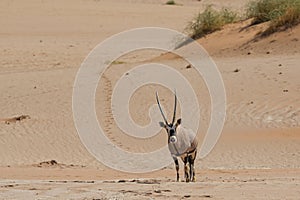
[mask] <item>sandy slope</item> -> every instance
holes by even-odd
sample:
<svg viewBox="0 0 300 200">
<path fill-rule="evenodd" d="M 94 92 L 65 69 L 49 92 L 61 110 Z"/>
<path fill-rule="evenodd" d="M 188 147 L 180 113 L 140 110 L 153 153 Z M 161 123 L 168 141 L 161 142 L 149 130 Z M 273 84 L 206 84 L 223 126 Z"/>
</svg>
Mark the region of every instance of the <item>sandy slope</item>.
<svg viewBox="0 0 300 200">
<path fill-rule="evenodd" d="M 103 1 L 44 1 L 32 0 L 27 2 L 5 1 L 0 2 L 0 53 L 0 199 L 20 199 L 27 198 L 94 199 L 126 198 L 163 199 L 170 197 L 177 199 L 185 198 L 192 199 L 206 198 L 223 199 L 297 199 L 299 195 L 300 141 L 299 129 L 300 115 L 300 89 L 299 72 L 300 50 L 299 46 L 300 26 L 293 29 L 254 41 L 255 34 L 265 27 L 261 25 L 242 29 L 248 25 L 249 21 L 227 26 L 222 30 L 199 40 L 215 61 L 224 79 L 227 97 L 227 118 L 222 136 L 211 154 L 203 160 L 197 159 L 196 164 L 198 182 L 191 184 L 173 183 L 174 173 L 173 165 L 157 172 L 140 175 L 117 172 L 107 168 L 97 161 L 88 153 L 77 135 L 72 116 L 72 92 L 75 75 L 81 63 L 86 56 L 99 42 L 115 33 L 132 28 L 147 26 L 160 26 L 182 31 L 187 23 L 205 4 L 213 2 L 217 6 L 229 5 L 238 9 L 247 1 L 180 1 L 178 6 L 165 6 L 164 1 L 126 0 L 119 2 Z M 207 89 L 203 81 L 185 61 L 174 56 L 157 51 L 140 51 L 122 57 L 106 71 L 98 86 L 97 92 L 96 105 L 99 122 L 106 127 L 107 135 L 114 143 L 126 150 L 137 151 L 151 151 L 165 144 L 166 140 L 164 132 L 146 141 L 139 141 L 122 133 L 113 121 L 110 107 L 110 97 L 114 85 L 119 78 L 130 69 L 149 60 L 170 65 L 186 76 L 195 90 L 201 109 L 201 127 L 198 135 L 200 143 L 208 126 L 210 114 L 210 101 Z M 155 104 L 154 93 L 158 89 L 164 101 L 174 102 L 170 92 L 155 86 L 145 86 L 137 91 L 130 103 L 130 111 L 134 120 L 141 125 L 147 124 L 149 120 L 147 113 L 150 106 Z M 136 182 L 115 183 L 122 179 L 130 180 L 138 178 L 140 183 Z M 171 114 L 172 104 L 165 108 Z M 24 118 L 13 118 L 21 115 L 30 115 Z M 59 163 L 40 163 L 53 160 Z M 102 182 L 105 180 L 116 180 L 116 182 Z M 98 180 L 94 182 L 85 182 L 88 180 Z M 73 182 L 80 179 L 84 182 Z"/>
</svg>

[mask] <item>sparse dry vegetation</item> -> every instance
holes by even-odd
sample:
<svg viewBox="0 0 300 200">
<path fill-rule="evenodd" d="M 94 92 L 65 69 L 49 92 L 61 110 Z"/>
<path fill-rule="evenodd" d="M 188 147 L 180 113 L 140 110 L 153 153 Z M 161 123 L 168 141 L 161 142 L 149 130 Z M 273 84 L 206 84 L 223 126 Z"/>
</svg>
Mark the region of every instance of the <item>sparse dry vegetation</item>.
<svg viewBox="0 0 300 200">
<path fill-rule="evenodd" d="M 300 23 L 300 0 L 255 0 L 248 3 L 245 9 L 244 19 L 249 19 L 253 18 L 252 25 L 258 24 L 260 23 L 269 22 L 268 28 L 264 32 L 260 33 L 263 36 L 269 35 L 273 33 L 278 31 L 285 30 L 296 25 Z M 221 29 L 224 25 L 236 22 L 243 18 L 237 12 L 224 8 L 220 10 L 217 10 L 210 5 L 206 7 L 204 11 L 199 13 L 188 25 L 186 29 L 192 39 L 197 39 Z"/>
<path fill-rule="evenodd" d="M 190 35 L 193 39 L 197 39 L 202 37 L 215 31 L 219 30 L 226 24 L 232 23 L 237 21 L 239 18 L 237 13 L 226 8 L 219 10 L 214 9 L 210 4 L 209 6 L 207 6 L 205 10 L 197 15 L 192 22 L 189 23 L 186 29 L 190 34 Z"/>
<path fill-rule="evenodd" d="M 247 4 L 246 12 L 247 18 L 253 18 L 252 24 L 256 24 L 265 22 L 270 21 L 269 27 L 261 34 L 264 36 L 282 30 L 284 30 L 300 23 L 300 0 L 259 0 L 257 1 L 253 1 Z"/>
</svg>

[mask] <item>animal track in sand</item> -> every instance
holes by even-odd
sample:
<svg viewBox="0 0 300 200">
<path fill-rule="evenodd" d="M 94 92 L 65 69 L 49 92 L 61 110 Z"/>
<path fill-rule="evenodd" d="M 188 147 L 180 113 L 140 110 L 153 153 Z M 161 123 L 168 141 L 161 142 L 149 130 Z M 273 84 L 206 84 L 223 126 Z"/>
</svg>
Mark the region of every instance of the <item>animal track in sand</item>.
<svg viewBox="0 0 300 200">
<path fill-rule="evenodd" d="M 103 92 L 102 95 L 104 95 L 104 111 L 103 109 L 104 117 L 103 124 L 104 131 L 109 139 L 115 144 L 120 147 L 128 150 L 122 143 L 118 138 L 116 134 L 114 133 L 113 128 L 115 125 L 113 116 L 111 108 L 111 104 L 112 88 L 113 87 L 112 84 L 111 80 L 104 74 L 102 77 L 104 81 L 103 90 L 102 88 Z"/>
</svg>

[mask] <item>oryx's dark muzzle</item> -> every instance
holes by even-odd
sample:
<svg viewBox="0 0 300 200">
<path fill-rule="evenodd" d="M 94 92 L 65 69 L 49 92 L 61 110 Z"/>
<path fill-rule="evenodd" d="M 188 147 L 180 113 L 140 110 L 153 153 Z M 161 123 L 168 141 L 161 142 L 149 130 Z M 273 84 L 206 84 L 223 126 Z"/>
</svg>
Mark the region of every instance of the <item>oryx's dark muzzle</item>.
<svg viewBox="0 0 300 200">
<path fill-rule="evenodd" d="M 173 128 L 169 130 L 170 136 L 170 137 L 175 135 L 175 128 L 174 130 Z"/>
</svg>

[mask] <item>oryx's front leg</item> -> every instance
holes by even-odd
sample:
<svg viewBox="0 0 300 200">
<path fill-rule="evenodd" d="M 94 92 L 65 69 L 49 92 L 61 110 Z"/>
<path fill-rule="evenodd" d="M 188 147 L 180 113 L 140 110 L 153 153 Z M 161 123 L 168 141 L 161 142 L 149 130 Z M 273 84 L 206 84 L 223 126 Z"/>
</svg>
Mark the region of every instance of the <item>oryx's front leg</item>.
<svg viewBox="0 0 300 200">
<path fill-rule="evenodd" d="M 184 156 L 183 158 L 182 156 L 182 159 L 184 163 L 184 171 L 186 182 L 189 182 L 190 181 L 189 172 L 188 165 L 187 164 L 188 160 L 188 156 Z"/>
<path fill-rule="evenodd" d="M 196 149 L 193 153 L 188 156 L 188 160 L 190 167 L 190 178 L 192 182 L 195 182 L 196 181 L 195 174 L 194 163 L 196 156 L 197 151 Z"/>
<path fill-rule="evenodd" d="M 176 179 L 178 183 L 179 179 L 179 166 L 178 159 L 175 157 L 173 157 L 173 159 L 175 163 L 176 171 L 177 175 L 177 179 Z"/>
</svg>

